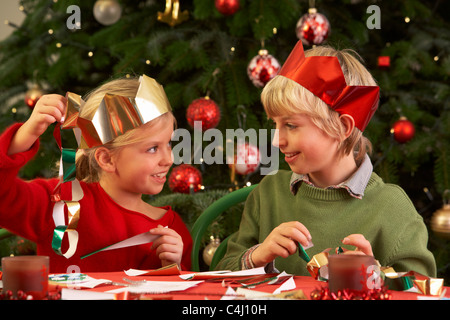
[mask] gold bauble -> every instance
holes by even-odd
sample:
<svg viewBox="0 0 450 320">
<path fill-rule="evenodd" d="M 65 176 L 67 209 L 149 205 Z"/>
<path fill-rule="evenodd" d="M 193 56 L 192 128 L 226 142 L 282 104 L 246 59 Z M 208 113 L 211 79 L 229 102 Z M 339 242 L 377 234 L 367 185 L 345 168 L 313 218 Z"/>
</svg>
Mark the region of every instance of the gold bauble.
<svg viewBox="0 0 450 320">
<path fill-rule="evenodd" d="M 210 266 L 214 255 L 216 251 L 220 244 L 220 239 L 218 238 L 214 238 L 212 235 L 210 238 L 211 240 L 209 244 L 204 248 L 203 253 L 203 259 L 205 263 L 209 266 Z"/>
<path fill-rule="evenodd" d="M 115 0 L 97 0 L 93 8 L 93 13 L 96 20 L 103 25 L 108 26 L 113 24 L 117 22 L 121 17 L 122 9 L 119 3 Z"/>
<path fill-rule="evenodd" d="M 450 239 L 450 204 L 444 204 L 444 206 L 433 214 L 431 221 L 431 228 L 434 233 L 440 237 L 447 239 Z"/>
</svg>

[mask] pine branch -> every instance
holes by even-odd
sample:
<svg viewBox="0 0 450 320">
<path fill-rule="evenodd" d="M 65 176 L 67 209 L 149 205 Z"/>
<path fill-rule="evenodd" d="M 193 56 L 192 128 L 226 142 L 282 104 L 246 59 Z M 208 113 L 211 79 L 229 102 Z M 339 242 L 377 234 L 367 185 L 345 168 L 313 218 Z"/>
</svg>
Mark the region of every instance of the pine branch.
<svg viewBox="0 0 450 320">
<path fill-rule="evenodd" d="M 437 192 L 442 194 L 445 190 L 450 189 L 450 145 L 447 140 L 437 152 L 437 157 L 435 161 L 434 172 L 434 177 L 435 179 Z"/>
</svg>

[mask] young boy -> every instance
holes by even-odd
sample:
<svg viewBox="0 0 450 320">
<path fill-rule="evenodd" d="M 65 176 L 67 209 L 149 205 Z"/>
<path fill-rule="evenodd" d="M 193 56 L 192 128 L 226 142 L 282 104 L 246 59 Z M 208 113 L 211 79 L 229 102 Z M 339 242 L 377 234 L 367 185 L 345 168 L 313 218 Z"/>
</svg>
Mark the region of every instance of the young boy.
<svg viewBox="0 0 450 320">
<path fill-rule="evenodd" d="M 230 238 L 226 255 L 216 268 L 234 270 L 265 266 L 298 275 L 309 275 L 305 263 L 297 253 L 298 243 L 305 247 L 313 245 L 307 252 L 310 257 L 327 249 L 342 246 L 347 253 L 373 255 L 382 266 L 391 266 L 397 271 L 415 271 L 428 276 L 436 276 L 435 260 L 427 247 L 428 236 L 426 226 L 405 192 L 398 186 L 386 183 L 375 173 L 367 153 L 371 151 L 371 144 L 362 134 L 379 103 L 379 89 L 371 75 L 364 67 L 348 50 L 338 51 L 328 47 L 316 47 L 304 53 L 302 45 L 299 41 L 283 66 L 279 74 L 266 85 L 262 93 L 262 102 L 268 116 L 275 124 L 277 131 L 273 142 L 283 154 L 292 171 L 280 171 L 274 175 L 266 176 L 248 197 L 239 230 Z"/>
</svg>

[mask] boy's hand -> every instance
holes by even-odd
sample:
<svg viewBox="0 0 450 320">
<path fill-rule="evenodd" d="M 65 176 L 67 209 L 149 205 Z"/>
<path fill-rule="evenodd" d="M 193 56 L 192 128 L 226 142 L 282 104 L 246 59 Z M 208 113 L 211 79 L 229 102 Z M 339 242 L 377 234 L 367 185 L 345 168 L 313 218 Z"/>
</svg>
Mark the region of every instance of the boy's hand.
<svg viewBox="0 0 450 320">
<path fill-rule="evenodd" d="M 311 235 L 304 225 L 297 221 L 290 221 L 292 222 L 283 223 L 274 229 L 267 237 L 262 244 L 255 249 L 252 254 L 252 260 L 254 265 L 258 267 L 263 266 L 273 261 L 278 256 L 285 258 L 293 254 L 297 251 L 297 242 L 307 247 L 311 242 Z"/>
<path fill-rule="evenodd" d="M 159 225 L 158 227 L 150 230 L 151 234 L 160 235 L 158 239 L 154 241 L 151 247 L 152 250 L 156 250 L 156 254 L 161 261 L 163 267 L 171 264 L 176 263 L 180 266 L 182 258 L 183 250 L 183 242 L 181 236 L 175 231 L 171 229 Z"/>
<path fill-rule="evenodd" d="M 61 122 L 62 117 L 64 116 L 66 103 L 66 98 L 60 95 L 54 94 L 50 94 L 48 95 L 43 95 L 36 104 L 30 117 L 18 130 L 15 134 L 8 150 L 8 155 L 16 154 L 17 153 L 27 151 L 46 130 L 50 124 L 57 122 Z"/>
<path fill-rule="evenodd" d="M 350 250 L 344 250 L 345 255 L 346 254 L 363 254 L 373 256 L 372 248 L 370 242 L 367 240 L 365 238 L 362 234 L 351 234 L 342 240 L 343 244 L 355 246 L 356 248 L 354 251 Z"/>
</svg>

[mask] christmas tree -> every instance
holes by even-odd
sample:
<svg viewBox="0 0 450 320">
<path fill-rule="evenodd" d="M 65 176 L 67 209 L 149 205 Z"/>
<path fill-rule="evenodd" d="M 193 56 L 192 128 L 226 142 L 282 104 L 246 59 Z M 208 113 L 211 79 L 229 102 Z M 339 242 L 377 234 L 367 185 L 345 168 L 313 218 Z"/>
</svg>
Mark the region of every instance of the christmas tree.
<svg viewBox="0 0 450 320">
<path fill-rule="evenodd" d="M 248 74 L 247 70 L 251 61 L 261 53 L 270 54 L 269 65 L 276 68 L 277 63 L 282 64 L 297 41 L 298 21 L 313 7 L 329 21 L 329 33 L 325 39 L 312 39 L 337 48 L 352 48 L 362 56 L 366 65 L 380 85 L 381 99 L 379 109 L 365 132 L 375 148 L 372 157 L 374 169 L 385 181 L 398 184 L 405 190 L 430 229 L 430 248 L 437 259 L 439 276 L 450 279 L 450 248 L 448 241 L 433 232 L 431 222 L 433 215 L 445 203 L 444 191 L 450 188 L 450 60 L 449 3 L 437 0 L 379 1 L 346 0 L 332 1 L 265 0 L 191 1 L 104 0 L 94 1 L 45 0 L 22 0 L 17 3 L 26 18 L 19 26 L 10 20 L 6 26 L 14 32 L 0 44 L 0 127 L 2 131 L 12 123 L 26 121 L 40 95 L 47 93 L 65 94 L 68 90 L 83 95 L 103 82 L 116 77 L 145 74 L 163 84 L 178 122 L 178 128 L 194 133 L 187 110 L 189 106 L 202 107 L 200 98 L 215 102 L 220 110 L 220 121 L 212 125 L 223 134 L 228 129 L 244 129 L 267 130 L 267 149 L 270 150 L 270 128 L 260 101 L 262 86 L 254 81 L 270 78 L 272 70 L 263 75 Z M 259 182 L 264 176 L 260 171 L 269 165 L 263 163 L 256 169 L 241 173 L 225 162 L 210 164 L 195 160 L 197 148 L 193 147 L 190 159 L 192 166 L 197 168 L 202 187 L 186 195 L 166 186 L 162 194 L 148 199 L 152 203 L 169 203 L 183 215 L 188 225 L 214 200 L 233 189 Z M 55 166 L 60 154 L 50 129 L 41 139 L 41 149 L 36 158 L 20 172 L 24 179 L 55 176 Z M 222 237 L 228 235 L 238 223 L 239 214 L 231 214 L 212 229 Z M 204 126 L 208 121 L 217 122 L 219 115 L 204 114 Z M 204 149 L 211 142 L 201 140 L 199 146 Z M 289 169 L 280 158 L 279 169 Z M 207 103 L 206 110 L 214 108 Z"/>
</svg>

